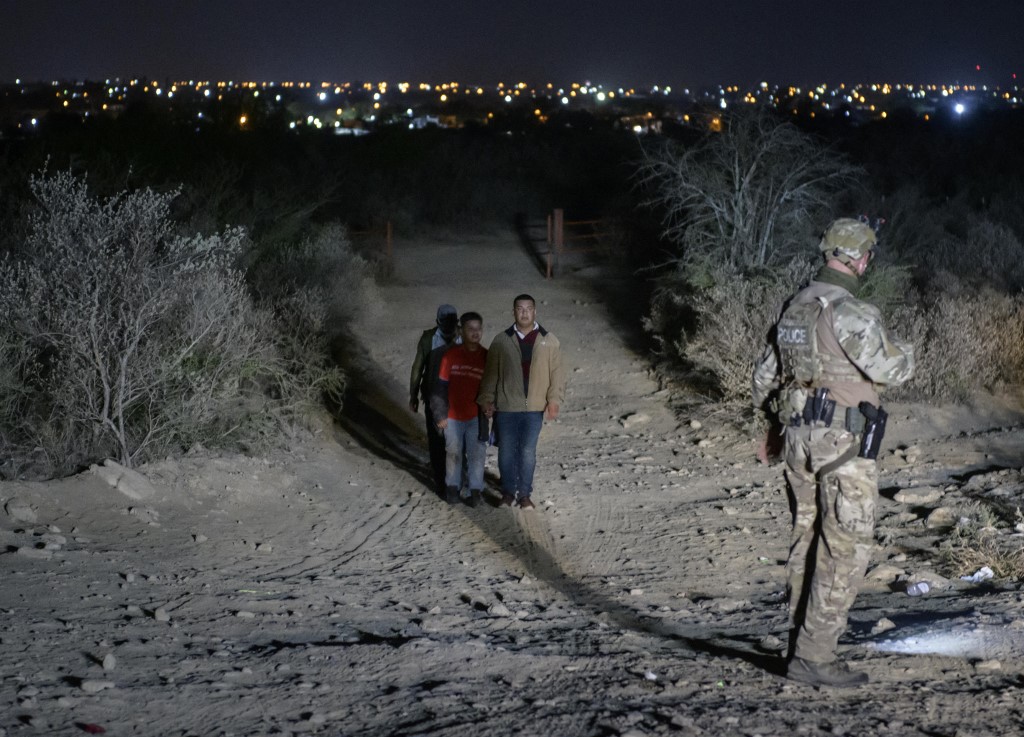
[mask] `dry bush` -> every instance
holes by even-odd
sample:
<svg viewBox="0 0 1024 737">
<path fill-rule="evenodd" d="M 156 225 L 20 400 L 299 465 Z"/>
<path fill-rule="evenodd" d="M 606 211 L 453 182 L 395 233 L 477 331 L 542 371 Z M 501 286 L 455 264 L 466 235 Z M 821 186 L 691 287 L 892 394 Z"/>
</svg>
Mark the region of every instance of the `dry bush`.
<svg viewBox="0 0 1024 737">
<path fill-rule="evenodd" d="M 951 270 L 959 274 L 975 274 L 997 286 L 1010 291 L 1018 291 L 1024 287 L 1024 244 L 1010 227 L 984 218 L 973 218 L 967 233 L 950 265 Z"/>
<path fill-rule="evenodd" d="M 326 400 L 332 408 L 340 408 L 346 383 L 344 373 L 330 358 L 331 337 L 334 332 L 330 327 L 328 300 L 320 291 L 312 290 L 308 292 L 296 292 L 276 302 L 277 326 L 275 342 L 280 359 L 279 370 L 272 376 L 275 395 L 280 397 L 282 410 L 295 419 L 301 419 Z"/>
<path fill-rule="evenodd" d="M 334 223 L 321 227 L 292 245 L 277 246 L 271 251 L 253 256 L 248 271 L 249 282 L 262 301 L 280 310 L 294 310 L 294 295 L 301 294 L 307 305 L 299 311 L 309 314 L 313 321 L 308 327 L 330 338 L 336 338 L 347 324 L 361 312 L 379 307 L 381 301 L 370 274 L 372 269 L 365 259 L 355 251 L 345 227 Z"/>
<path fill-rule="evenodd" d="M 704 281 L 699 287 L 679 281 L 663 285 L 655 297 L 650 315 L 645 321 L 646 328 L 653 333 L 664 358 L 683 367 L 691 383 L 712 390 L 726 403 L 749 403 L 751 373 L 754 360 L 761 351 L 784 302 L 814 271 L 810 261 L 794 260 L 783 268 L 762 270 L 744 278 L 727 269 L 703 273 Z M 691 314 L 693 322 L 690 326 L 679 318 L 684 313 Z"/>
<path fill-rule="evenodd" d="M 1024 244 L 1010 227 L 984 217 L 969 214 L 941 229 L 933 222 L 928 223 L 929 227 L 920 227 L 924 218 L 919 214 L 912 224 L 933 236 L 925 243 L 918 243 L 918 238 L 912 240 L 913 248 L 900 248 L 900 257 L 917 264 L 927 282 L 935 278 L 945 282 L 948 274 L 954 274 L 961 287 L 994 288 L 1010 292 L 1020 291 L 1024 286 Z"/>
<path fill-rule="evenodd" d="M 924 194 L 917 183 L 903 185 L 886 197 L 867 203 L 865 211 L 882 214 L 886 220 L 881 235 L 881 249 L 887 256 L 892 255 L 910 263 L 928 263 L 931 254 L 945 250 L 952 241 L 952 236 L 946 231 L 944 214 Z"/>
<path fill-rule="evenodd" d="M 856 297 L 875 306 L 882 312 L 886 327 L 902 339 L 904 334 L 899 318 L 900 314 L 917 302 L 912 284 L 913 276 L 909 267 L 885 262 L 875 262 L 861 278 Z"/>
<path fill-rule="evenodd" d="M 974 500 L 957 508 L 958 522 L 951 532 L 949 537 L 940 544 L 941 561 L 948 567 L 951 576 L 957 577 L 974 573 L 984 566 L 990 567 L 996 578 L 1019 580 L 1024 580 L 1024 547 L 1019 540 L 1003 533 L 998 527 L 1000 521 L 997 515 L 985 505 Z"/>
<path fill-rule="evenodd" d="M 951 290 L 937 293 L 922 306 L 905 310 L 900 315 L 901 328 L 907 332 L 917 347 L 917 367 L 913 380 L 892 395 L 898 398 L 926 397 L 944 400 L 962 401 L 979 389 L 992 388 L 1003 382 L 1014 384 L 1024 381 L 1024 320 L 1024 296 L 1003 294 L 987 290 L 978 293 Z"/>
<path fill-rule="evenodd" d="M 665 237 L 679 249 L 668 261 L 674 272 L 656 290 L 645 326 L 653 335 L 664 358 L 682 368 L 688 383 L 732 403 L 749 401 L 751 367 L 784 301 L 812 272 L 813 235 L 807 224 L 826 219 L 833 196 L 855 182 L 863 172 L 843 157 L 790 124 L 763 112 L 726 116 L 721 133 L 709 133 L 698 145 L 685 149 L 670 144 L 648 152 L 637 176 L 653 193 L 648 203 L 662 211 Z"/>
<path fill-rule="evenodd" d="M 1024 241 L 1021 237 L 1019 207 L 1007 208 L 1005 192 L 997 199 L 1003 204 L 978 213 L 969 199 L 963 195 L 938 201 L 928 200 L 917 184 L 907 184 L 888 196 L 869 204 L 869 211 L 883 213 L 886 220 L 882 235 L 882 252 L 901 262 L 915 265 L 923 282 L 931 284 L 932 279 L 944 273 L 956 274 L 959 281 L 975 287 L 986 286 L 1013 292 L 1024 289 Z"/>
<path fill-rule="evenodd" d="M 748 403 L 750 398 L 750 382 L 753 363 L 762 350 L 785 301 L 810 280 L 818 267 L 810 259 L 795 259 L 783 268 L 759 270 L 746 275 L 737 274 L 728 269 L 698 272 L 699 283 L 664 285 L 657 295 L 645 324 L 659 343 L 664 357 L 689 369 L 691 382 L 695 376 L 703 379 L 700 383 L 713 388 L 722 401 Z M 910 274 L 905 268 L 880 264 L 862 286 L 862 295 L 889 315 L 900 309 L 909 288 Z M 684 314 L 690 316 L 689 324 L 681 318 Z"/>
<path fill-rule="evenodd" d="M 666 238 L 680 248 L 678 260 L 688 265 L 701 264 L 704 269 L 727 266 L 735 270 L 782 266 L 805 250 L 810 235 L 806 224 L 826 218 L 834 195 L 858 180 L 864 172 L 831 149 L 789 123 L 763 112 L 746 112 L 724 117 L 721 133 L 708 133 L 700 144 L 684 150 L 671 144 L 647 153 L 638 177 L 655 192 L 648 203 L 663 211 Z"/>
<path fill-rule="evenodd" d="M 281 246 L 259 256 L 249 269 L 250 282 L 261 297 L 261 303 L 271 307 L 279 321 L 275 342 L 285 370 L 279 375 L 283 389 L 294 388 L 285 404 L 297 419 L 325 401 L 333 411 L 341 408 L 346 383 L 344 374 L 337 362 L 347 360 L 333 351 L 347 349 L 349 326 L 360 314 L 381 309 L 382 301 L 371 274 L 373 268 L 354 250 L 346 228 L 335 223 L 318 228 L 311 234 L 294 244 Z"/>
<path fill-rule="evenodd" d="M 0 262 L 0 345 L 5 346 L 6 369 L 0 373 L 0 438 L 3 442 L 4 475 L 56 475 L 107 456 L 128 465 L 200 442 L 212 446 L 274 434 L 282 410 L 298 405 L 308 392 L 309 375 L 295 375 L 279 346 L 279 329 L 272 312 L 255 306 L 242 273 L 235 265 L 246 242 L 243 231 L 229 230 L 220 235 L 185 237 L 175 233 L 168 209 L 175 195 L 143 190 L 101 200 L 91 197 L 84 182 L 65 172 L 30 180 L 37 205 L 24 246 Z M 274 377 L 272 398 L 265 395 L 268 377 Z"/>
<path fill-rule="evenodd" d="M 890 334 L 915 344 L 917 369 L 913 378 L 905 385 L 886 390 L 886 398 L 898 400 L 929 399 L 962 401 L 978 390 L 1024 383 L 1024 297 L 986 290 L 978 294 L 948 276 L 943 290 L 936 291 L 923 303 L 912 302 L 911 274 L 905 267 L 880 264 L 868 272 L 858 296 L 881 308 Z M 814 267 L 807 261 L 794 261 L 785 269 L 761 270 L 745 277 L 726 269 L 690 273 L 701 281 L 689 283 L 680 277 L 661 283 L 644 326 L 654 336 L 663 359 L 683 369 L 682 378 L 696 388 L 705 389 L 726 402 L 747 402 L 752 362 L 761 349 L 784 301 L 811 277 Z"/>
</svg>

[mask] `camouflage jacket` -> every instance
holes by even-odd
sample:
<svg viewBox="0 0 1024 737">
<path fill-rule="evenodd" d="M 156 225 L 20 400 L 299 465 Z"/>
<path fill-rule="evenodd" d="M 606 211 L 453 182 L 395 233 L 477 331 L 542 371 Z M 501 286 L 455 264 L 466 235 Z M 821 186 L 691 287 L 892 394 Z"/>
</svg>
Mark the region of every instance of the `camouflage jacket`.
<svg viewBox="0 0 1024 737">
<path fill-rule="evenodd" d="M 801 409 L 809 388 L 828 387 L 832 398 L 841 406 L 855 407 L 863 400 L 879 407 L 878 388 L 900 385 L 912 377 L 915 365 L 913 345 L 891 339 L 883 326 L 880 311 L 872 305 L 857 299 L 849 290 L 839 285 L 825 267 L 811 283 L 788 300 L 773 331 L 773 338 L 755 365 L 752 380 L 752 396 L 755 407 L 761 407 L 772 391 L 781 388 L 783 392 L 783 414 Z M 796 366 L 792 357 L 797 354 L 786 347 L 802 337 L 807 341 L 810 366 Z M 798 314 L 811 315 L 807 334 L 803 336 L 790 317 Z"/>
</svg>

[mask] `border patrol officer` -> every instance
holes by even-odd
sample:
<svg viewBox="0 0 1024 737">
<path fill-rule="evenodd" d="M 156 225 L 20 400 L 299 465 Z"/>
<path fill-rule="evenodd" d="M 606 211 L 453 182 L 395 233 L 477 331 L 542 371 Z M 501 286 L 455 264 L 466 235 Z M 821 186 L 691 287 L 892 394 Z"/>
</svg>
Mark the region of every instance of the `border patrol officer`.
<svg viewBox="0 0 1024 737">
<path fill-rule="evenodd" d="M 839 637 L 845 630 L 849 611 L 865 573 L 873 543 L 878 477 L 876 458 L 887 418 L 877 394 L 881 387 L 899 385 L 912 377 L 915 365 L 913 346 L 892 339 L 883 326 L 879 309 L 856 298 L 859 280 L 872 260 L 877 241 L 875 231 L 863 220 L 844 218 L 831 223 L 819 245 L 826 261 L 811 282 L 788 300 L 775 327 L 773 338 L 755 365 L 752 382 L 754 407 L 763 408 L 770 395 L 777 395 L 780 419 L 789 422 L 785 432 L 785 464 L 793 514 L 793 526 L 787 566 L 790 630 L 787 676 L 793 680 L 825 686 L 854 686 L 868 682 L 868 676 L 836 660 L 835 651 Z"/>
</svg>

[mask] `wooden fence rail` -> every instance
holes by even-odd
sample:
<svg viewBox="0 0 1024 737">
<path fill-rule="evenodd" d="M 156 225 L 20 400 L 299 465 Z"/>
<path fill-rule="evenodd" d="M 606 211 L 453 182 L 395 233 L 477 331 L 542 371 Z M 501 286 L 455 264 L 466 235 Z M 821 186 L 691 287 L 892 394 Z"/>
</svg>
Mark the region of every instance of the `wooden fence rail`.
<svg viewBox="0 0 1024 737">
<path fill-rule="evenodd" d="M 583 254 L 595 252 L 600 241 L 605 237 L 603 219 L 583 220 L 565 220 L 563 208 L 556 208 L 547 216 L 548 247 L 546 258 L 546 278 L 552 279 L 556 269 L 564 265 L 564 257 L 571 254 Z"/>
</svg>

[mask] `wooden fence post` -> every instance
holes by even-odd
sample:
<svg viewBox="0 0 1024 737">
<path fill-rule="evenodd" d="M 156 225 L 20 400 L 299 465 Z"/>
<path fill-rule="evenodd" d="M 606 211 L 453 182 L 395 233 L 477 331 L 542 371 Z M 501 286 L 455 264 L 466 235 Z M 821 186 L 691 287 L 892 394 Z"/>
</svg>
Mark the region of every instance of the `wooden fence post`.
<svg viewBox="0 0 1024 737">
<path fill-rule="evenodd" d="M 552 279 L 552 250 L 553 246 L 552 231 L 552 216 L 549 212 L 547 216 L 547 241 L 546 264 L 546 279 Z"/>
<path fill-rule="evenodd" d="M 564 211 L 560 208 L 556 208 L 553 212 L 553 233 L 554 239 L 555 261 L 556 265 L 560 266 L 562 258 L 562 253 L 564 246 Z"/>
</svg>

